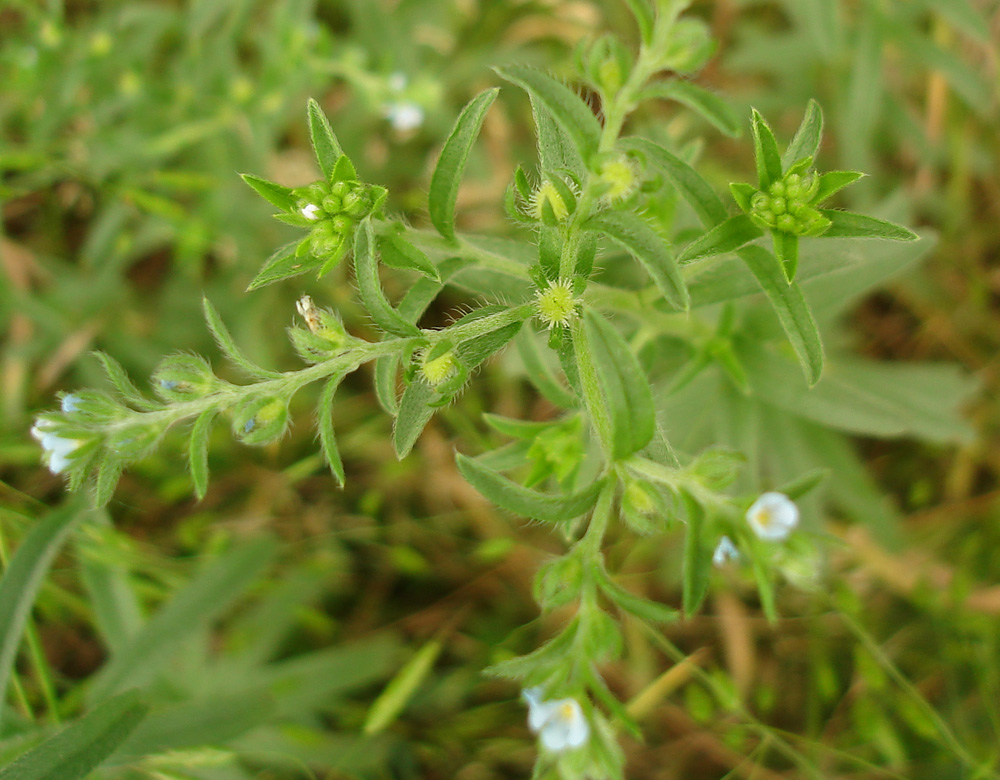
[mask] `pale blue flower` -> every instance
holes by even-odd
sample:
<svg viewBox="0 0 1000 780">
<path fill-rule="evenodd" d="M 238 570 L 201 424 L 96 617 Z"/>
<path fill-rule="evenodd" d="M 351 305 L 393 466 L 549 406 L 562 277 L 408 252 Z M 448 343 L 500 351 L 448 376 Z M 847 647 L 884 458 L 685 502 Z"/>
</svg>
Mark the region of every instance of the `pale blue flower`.
<svg viewBox="0 0 1000 780">
<path fill-rule="evenodd" d="M 40 442 L 43 449 L 43 462 L 47 462 L 48 467 L 53 474 L 58 474 L 63 472 L 71 465 L 70 454 L 78 448 L 82 442 L 78 440 L 66 439 L 52 432 L 53 422 L 46 420 L 39 420 L 31 430 L 31 435 Z"/>
<path fill-rule="evenodd" d="M 741 556 L 739 551 L 728 536 L 723 536 L 718 543 L 712 556 L 713 564 L 717 567 L 721 567 L 728 562 L 734 562 L 739 560 Z"/>
<path fill-rule="evenodd" d="M 320 216 L 319 213 L 319 207 L 314 204 L 310 203 L 300 209 L 300 212 L 302 216 L 309 220 L 314 221 L 318 220 Z"/>
<path fill-rule="evenodd" d="M 61 403 L 61 408 L 64 413 L 72 413 L 78 411 L 81 400 L 79 396 L 72 394 L 70 394 L 63 397 Z"/>
<path fill-rule="evenodd" d="M 763 494 L 751 505 L 746 514 L 746 519 L 757 536 L 766 541 L 783 541 L 799 523 L 799 511 L 795 503 L 784 494 L 776 492 L 768 492 Z"/>
<path fill-rule="evenodd" d="M 590 726 L 579 703 L 574 699 L 570 698 L 548 701 L 542 701 L 542 688 L 535 687 L 522 691 L 522 697 L 528 705 L 528 724 L 531 731 L 537 734 L 544 748 L 553 752 L 560 752 L 582 746 L 590 736 Z"/>
</svg>

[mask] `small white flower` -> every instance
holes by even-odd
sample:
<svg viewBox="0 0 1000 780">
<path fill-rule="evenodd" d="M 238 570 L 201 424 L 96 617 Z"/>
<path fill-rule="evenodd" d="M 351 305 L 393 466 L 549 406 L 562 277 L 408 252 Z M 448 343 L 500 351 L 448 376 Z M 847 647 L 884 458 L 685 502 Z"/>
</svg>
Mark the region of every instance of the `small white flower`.
<svg viewBox="0 0 1000 780">
<path fill-rule="evenodd" d="M 579 747 L 589 739 L 590 727 L 578 702 L 571 698 L 549 701 L 541 700 L 542 690 L 538 687 L 524 690 L 522 696 L 528 706 L 528 724 L 531 731 L 538 734 L 543 747 L 552 752 L 558 752 Z"/>
<path fill-rule="evenodd" d="M 299 210 L 302 216 L 312 221 L 319 219 L 319 207 L 314 204 L 310 203 Z"/>
<path fill-rule="evenodd" d="M 59 436 L 52 432 L 53 424 L 46 420 L 39 420 L 31 430 L 31 435 L 40 442 L 43 449 L 43 461 L 47 461 L 48 467 L 53 474 L 59 474 L 66 470 L 70 464 L 69 455 L 79 447 L 82 442 L 78 440 L 67 439 Z"/>
<path fill-rule="evenodd" d="M 79 409 L 80 397 L 73 394 L 63 396 L 61 403 L 61 408 L 64 413 L 71 413 L 75 412 Z"/>
<path fill-rule="evenodd" d="M 417 129 L 424 122 L 424 110 L 418 105 L 411 102 L 400 102 L 387 105 L 384 112 L 386 117 L 390 122 L 395 130 L 403 133 Z"/>
<path fill-rule="evenodd" d="M 401 92 L 406 88 L 408 81 L 407 76 L 401 72 L 395 72 L 389 76 L 387 83 L 390 90 L 397 93 Z"/>
<path fill-rule="evenodd" d="M 740 553 L 732 541 L 728 536 L 723 536 L 718 543 L 712 557 L 713 563 L 716 567 L 721 567 L 732 560 L 734 562 L 740 560 Z"/>
<path fill-rule="evenodd" d="M 795 503 L 782 493 L 768 492 L 761 495 L 747 511 L 746 518 L 751 527 L 759 538 L 769 541 L 780 541 L 785 539 L 798 524 L 799 520 L 799 511 Z"/>
</svg>

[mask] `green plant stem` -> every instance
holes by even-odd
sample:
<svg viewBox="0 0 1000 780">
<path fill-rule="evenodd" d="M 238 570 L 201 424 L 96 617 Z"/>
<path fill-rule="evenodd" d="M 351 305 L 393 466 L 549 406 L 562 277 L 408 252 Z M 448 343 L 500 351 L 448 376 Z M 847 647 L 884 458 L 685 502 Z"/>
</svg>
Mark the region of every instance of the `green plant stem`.
<svg viewBox="0 0 1000 780">
<path fill-rule="evenodd" d="M 597 433 L 605 456 L 610 459 L 613 448 L 613 436 L 611 422 L 608 416 L 596 369 L 593 362 L 588 343 L 583 333 L 584 323 L 579 317 L 572 325 L 572 338 L 583 397 L 593 428 Z"/>
</svg>

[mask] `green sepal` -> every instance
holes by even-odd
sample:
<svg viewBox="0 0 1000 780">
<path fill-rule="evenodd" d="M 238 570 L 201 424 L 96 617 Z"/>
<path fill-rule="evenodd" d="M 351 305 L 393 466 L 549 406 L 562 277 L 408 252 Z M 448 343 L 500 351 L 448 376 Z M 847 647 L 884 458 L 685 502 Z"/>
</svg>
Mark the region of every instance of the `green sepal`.
<svg viewBox="0 0 1000 780">
<path fill-rule="evenodd" d="M 344 375 L 340 374 L 331 376 L 327 381 L 321 394 L 317 407 L 317 428 L 319 433 L 322 452 L 325 460 L 340 487 L 344 485 L 346 480 L 344 467 L 338 450 L 334 428 L 332 414 L 334 397 Z"/>
<path fill-rule="evenodd" d="M 705 530 L 706 518 L 704 508 L 687 491 L 682 491 L 681 496 L 686 510 L 687 526 L 685 533 L 684 556 L 682 570 L 682 598 L 684 613 L 689 618 L 696 612 L 703 602 L 707 592 L 711 567 L 711 553 L 705 543 Z"/>
<path fill-rule="evenodd" d="M 199 501 L 203 500 L 207 492 L 209 476 L 208 457 L 208 442 L 217 413 L 216 409 L 210 408 L 202 412 L 196 419 L 191 431 L 188 450 L 189 469 L 191 474 L 195 495 Z"/>
</svg>

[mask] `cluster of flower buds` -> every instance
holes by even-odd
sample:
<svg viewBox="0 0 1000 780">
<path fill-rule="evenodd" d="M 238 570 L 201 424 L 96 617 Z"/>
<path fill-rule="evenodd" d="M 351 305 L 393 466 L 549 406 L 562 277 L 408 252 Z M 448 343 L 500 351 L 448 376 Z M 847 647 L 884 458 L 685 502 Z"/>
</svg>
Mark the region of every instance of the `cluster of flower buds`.
<svg viewBox="0 0 1000 780">
<path fill-rule="evenodd" d="M 819 236 L 829 228 L 832 222 L 815 207 L 821 198 L 821 177 L 809 168 L 812 158 L 806 158 L 790 168 L 783 178 L 770 184 L 766 191 L 756 190 L 746 201 L 740 204 L 756 225 L 764 229 L 796 236 Z"/>
<path fill-rule="evenodd" d="M 385 189 L 358 181 L 354 167 L 345 155 L 338 160 L 330 182 L 319 181 L 295 190 L 297 214 L 292 216 L 296 224 L 310 228 L 309 240 L 301 245 L 313 255 L 327 259 L 326 265 L 331 267 L 340 260 L 347 248 L 357 224 L 380 207 L 386 196 Z"/>
</svg>

